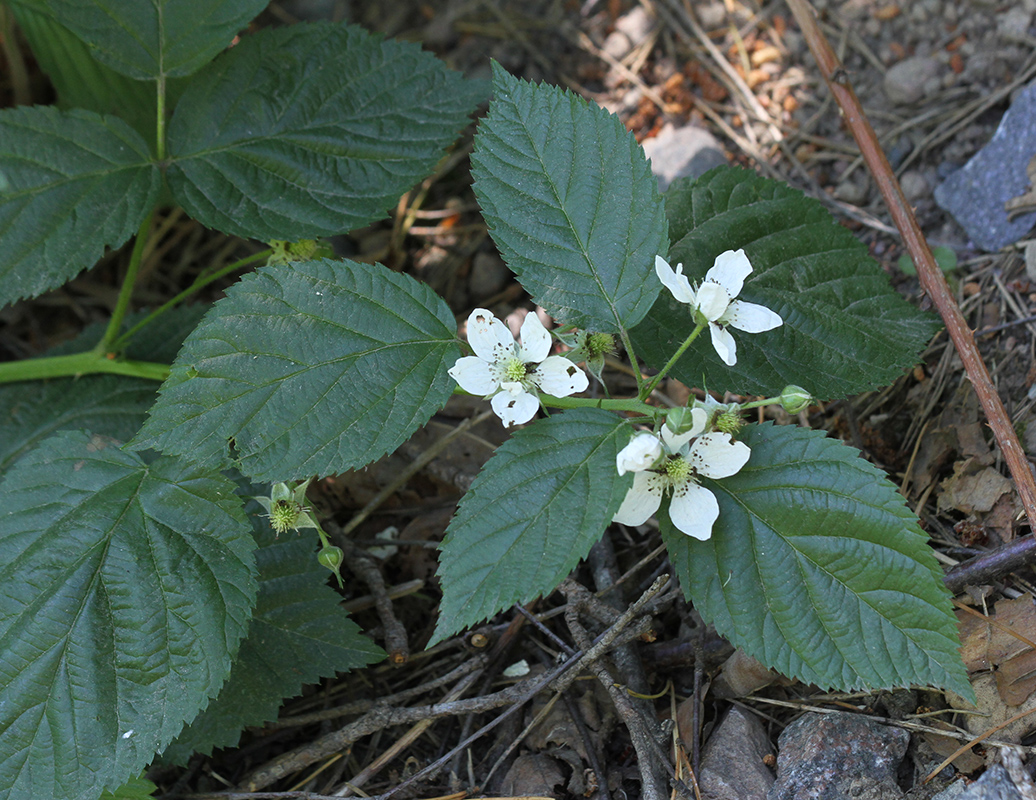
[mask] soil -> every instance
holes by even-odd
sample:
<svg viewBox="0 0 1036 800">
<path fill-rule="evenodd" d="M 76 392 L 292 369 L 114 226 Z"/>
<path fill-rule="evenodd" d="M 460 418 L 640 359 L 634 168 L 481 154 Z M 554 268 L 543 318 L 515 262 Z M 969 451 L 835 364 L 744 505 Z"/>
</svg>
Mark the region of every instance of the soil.
<svg viewBox="0 0 1036 800">
<path fill-rule="evenodd" d="M 260 23 L 289 24 L 303 17 L 349 19 L 390 36 L 414 39 L 469 75 L 488 76 L 490 58 L 525 79 L 562 84 L 616 112 L 641 142 L 656 135 L 665 123 L 700 125 L 718 137 L 728 158 L 818 197 L 863 240 L 902 294 L 926 307 L 915 277 L 900 269 L 901 243 L 785 5 L 775 0 L 703 0 L 690 3 L 703 36 L 694 35 L 677 0 L 555 0 L 368 3 L 300 0 L 273 4 Z M 950 279 L 1028 453 L 1036 453 L 1034 333 L 1035 286 L 1025 269 L 1024 242 L 994 254 L 977 251 L 931 196 L 935 186 L 990 139 L 1014 92 L 1036 75 L 1036 0 L 998 3 L 981 0 L 814 0 L 814 4 L 931 243 L 952 247 L 960 264 Z M 375 795 L 405 785 L 396 797 L 511 795 L 641 797 L 638 746 L 624 724 L 629 711 L 597 681 L 578 681 L 552 701 L 547 691 L 475 742 L 457 747 L 504 708 L 388 727 L 359 741 L 333 767 L 318 775 L 323 758 L 284 776 L 264 790 L 302 789 L 317 795 Z M 382 551 L 378 561 L 409 642 L 409 657 L 327 681 L 284 705 L 284 718 L 431 683 L 411 704 L 485 696 L 516 681 L 503 670 L 524 662 L 533 675 L 548 673 L 572 638 L 559 613 L 579 590 L 544 598 L 528 610 L 539 619 L 509 611 L 476 632 L 423 652 L 435 621 L 435 550 L 460 495 L 504 435 L 494 418 L 473 428 L 468 446 L 450 449 L 393 492 L 352 534 L 354 545 L 381 548 L 385 529 L 396 528 L 392 551 Z M 946 565 L 1011 542 L 1028 532 L 1021 507 L 952 345 L 940 334 L 915 369 L 889 388 L 811 410 L 807 423 L 853 443 L 899 485 Z M 732 650 L 674 593 L 657 609 L 651 642 L 637 641 L 613 657 L 614 679 L 647 696 L 639 708 L 675 725 L 683 744 L 664 755 L 686 781 L 698 747 L 733 699 L 757 711 L 772 744 L 802 706 L 847 707 L 896 720 L 949 703 L 935 692 L 835 696 L 767 674 L 743 686 L 744 667 L 728 668 L 710 693 L 708 685 Z M 477 304 L 517 321 L 533 307 L 498 257 L 479 217 L 462 158 L 409 197 L 388 222 L 338 238 L 338 253 L 405 269 L 440 291 L 460 320 Z M 25 357 L 66 338 L 110 311 L 123 254 L 113 253 L 104 264 L 58 292 L 0 311 L 0 357 Z M 246 732 L 240 748 L 193 760 L 186 771 L 155 770 L 150 777 L 175 794 L 220 791 L 288 750 L 313 746 L 341 720 L 288 729 L 271 726 Z M 332 524 L 344 525 L 432 443 L 483 406 L 458 400 L 398 454 L 359 472 L 321 481 L 310 497 Z M 614 530 L 572 579 L 594 591 L 622 582 L 605 600 L 621 610 L 637 599 L 667 567 L 656 531 L 639 540 Z M 170 213 L 162 253 L 138 299 L 164 298 L 176 285 L 186 285 L 201 265 L 238 258 L 252 246 L 242 241 L 216 253 L 203 229 Z M 960 599 L 989 614 L 1000 599 L 1024 596 L 1034 575 L 1027 569 Z M 901 790 L 915 790 L 940 759 L 918 735 L 898 779 Z M 357 621 L 382 644 L 385 627 L 368 601 L 348 596 Z M 990 746 L 970 762 L 955 763 L 961 774 L 975 778 L 998 754 Z M 433 682 L 472 660 L 480 667 L 478 682 Z M 412 782 L 407 779 L 441 758 L 443 769 Z M 45 81 L 36 79 L 37 102 L 49 102 Z M 669 382 L 674 398 L 689 390 Z"/>
</svg>

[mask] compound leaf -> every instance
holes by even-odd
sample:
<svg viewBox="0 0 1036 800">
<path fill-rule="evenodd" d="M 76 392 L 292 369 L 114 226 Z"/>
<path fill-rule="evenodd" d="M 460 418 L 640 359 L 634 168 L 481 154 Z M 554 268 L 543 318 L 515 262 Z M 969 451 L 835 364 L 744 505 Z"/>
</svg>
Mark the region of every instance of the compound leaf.
<svg viewBox="0 0 1036 800">
<path fill-rule="evenodd" d="M 439 573 L 443 596 L 433 643 L 513 605 L 553 591 L 598 540 L 632 484 L 632 474 L 618 475 L 615 456 L 629 441 L 630 429 L 621 418 L 599 409 L 574 409 L 540 420 L 512 435 L 486 464 L 463 499 L 442 543 Z"/>
<path fill-rule="evenodd" d="M 231 43 L 237 33 L 267 5 L 268 0 L 86 0 L 38 0 L 31 7 L 41 8 L 85 42 L 96 59 L 121 74 L 140 80 L 187 75 L 198 69 Z"/>
<path fill-rule="evenodd" d="M 192 216 L 215 229 L 247 237 L 292 240 L 343 233 L 377 219 L 418 181 L 428 175 L 457 135 L 482 92 L 414 44 L 385 41 L 355 26 L 300 24 L 253 34 L 194 77 L 176 108 L 169 129 L 169 149 L 172 160 L 167 176 L 175 197 Z"/>
<path fill-rule="evenodd" d="M 253 533 L 260 547 L 255 553 L 259 574 L 259 594 L 247 636 L 242 642 L 230 675 L 217 698 L 200 714 L 162 754 L 165 761 L 184 764 L 194 751 L 209 755 L 214 747 L 236 746 L 242 729 L 275 719 L 284 699 L 296 696 L 303 685 L 380 660 L 385 652 L 363 635 L 341 606 L 341 596 L 327 585 L 328 571 L 316 561 L 316 535 L 276 537 L 266 520 L 260 518 L 261 506 L 253 501 L 246 508 L 253 523 Z"/>
<path fill-rule="evenodd" d="M 324 259 L 260 269 L 234 284 L 187 339 L 135 445 L 154 448 L 213 466 L 227 463 L 230 439 L 241 471 L 255 480 L 277 481 L 338 473 L 367 463 L 396 448 L 445 404 L 455 385 L 446 372 L 458 356 L 454 318 L 446 305 L 428 286 L 378 265 Z"/>
<path fill-rule="evenodd" d="M 795 189 L 739 168 L 719 167 L 695 181 L 677 180 L 666 194 L 671 236 L 670 264 L 682 263 L 690 282 L 700 281 L 721 252 L 743 248 L 754 268 L 738 298 L 766 306 L 782 316 L 784 325 L 766 333 L 748 334 L 732 329 L 737 345 L 737 364 L 727 368 L 709 345 L 709 335 L 702 336 L 673 369 L 672 375 L 689 384 L 715 386 L 739 393 L 777 395 L 786 384 L 799 384 L 818 397 L 842 397 L 889 383 L 916 362 L 920 352 L 938 328 L 935 318 L 910 305 L 892 289 L 885 273 L 851 232 L 836 223 L 823 206 Z M 695 327 L 688 306 L 676 302 L 668 291 L 663 291 L 646 319 L 631 334 L 638 353 L 650 364 L 660 369 Z"/>
<path fill-rule="evenodd" d="M 472 159 L 473 186 L 495 242 L 525 289 L 558 320 L 588 329 L 614 333 L 637 324 L 647 313 L 661 288 L 653 273 L 654 256 L 667 249 L 667 227 L 662 200 L 643 150 L 615 116 L 560 88 L 524 83 L 494 64 L 494 98 L 489 115 L 481 122 Z"/>
<path fill-rule="evenodd" d="M 151 463 L 85 433 L 65 431 L 43 442 L 10 470 L 0 488 L 0 690 L 0 798 L 90 800 L 137 774 L 217 692 L 230 668 L 230 659 L 246 629 L 256 591 L 252 552 L 255 546 L 231 482 L 218 474 L 174 459 L 160 458 Z"/>
<path fill-rule="evenodd" d="M 700 542 L 682 534 L 662 515 L 659 520 L 671 560 L 689 598 L 722 635 L 767 666 L 802 681 L 847 691 L 919 684 L 949 688 L 967 697 L 972 693 L 958 650 L 960 645 L 949 596 L 926 538 L 897 492 L 880 471 L 860 458 L 858 452 L 816 431 L 769 424 L 746 427 L 740 438 L 753 449 L 750 461 L 737 475 L 720 481 L 702 481 L 716 496 L 721 510 L 710 540 Z"/>
<path fill-rule="evenodd" d="M 136 231 L 158 198 L 162 179 L 142 137 L 120 119 L 82 110 L 59 111 L 53 108 L 37 106 L 0 111 L 0 253 L 0 304 L 35 295 L 65 283 L 84 269 L 94 265 L 107 247 L 119 247 Z"/>
</svg>

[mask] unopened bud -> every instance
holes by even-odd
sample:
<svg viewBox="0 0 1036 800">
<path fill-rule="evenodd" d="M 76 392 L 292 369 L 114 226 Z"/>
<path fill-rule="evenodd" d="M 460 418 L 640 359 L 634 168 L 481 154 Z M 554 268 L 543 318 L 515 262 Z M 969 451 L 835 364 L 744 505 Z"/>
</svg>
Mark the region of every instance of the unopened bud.
<svg viewBox="0 0 1036 800">
<path fill-rule="evenodd" d="M 318 553 L 318 562 L 323 566 L 333 572 L 340 588 L 343 584 L 339 569 L 344 559 L 344 554 L 340 547 L 328 545 L 323 547 Z"/>
<path fill-rule="evenodd" d="M 336 572 L 343 562 L 344 556 L 342 549 L 336 546 L 326 546 L 321 549 L 318 554 L 318 562 L 323 566 L 328 569 Z"/>
<path fill-rule="evenodd" d="M 692 413 L 696 410 L 686 407 L 675 407 L 667 411 L 665 421 L 666 426 L 673 434 L 678 436 L 687 433 L 697 426 L 702 424 L 702 418 L 706 415 L 700 409 L 698 414 Z"/>
<path fill-rule="evenodd" d="M 806 390 L 799 386 L 793 385 L 788 385 L 782 391 L 780 397 L 780 403 L 782 408 L 790 414 L 797 414 L 803 411 L 812 404 L 813 398 Z"/>
</svg>

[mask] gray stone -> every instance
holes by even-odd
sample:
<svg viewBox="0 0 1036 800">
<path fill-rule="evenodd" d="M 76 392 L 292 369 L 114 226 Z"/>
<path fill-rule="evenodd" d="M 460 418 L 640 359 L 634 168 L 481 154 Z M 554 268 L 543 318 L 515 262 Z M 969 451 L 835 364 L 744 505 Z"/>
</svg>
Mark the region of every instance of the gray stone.
<svg viewBox="0 0 1036 800">
<path fill-rule="evenodd" d="M 657 25 L 657 18 L 653 15 L 643 6 L 637 5 L 626 14 L 619 18 L 615 24 L 615 29 L 628 37 L 633 46 L 637 46 L 647 39 L 647 38 Z"/>
<path fill-rule="evenodd" d="M 897 770 L 905 754 L 910 736 L 901 729 L 883 725 L 848 713 L 817 714 L 809 712 L 788 726 L 779 738 L 778 776 L 768 795 L 769 800 L 867 800 L 893 800 L 904 796 L 895 780 Z"/>
<path fill-rule="evenodd" d="M 932 796 L 931 800 L 961 800 L 961 796 L 967 791 L 967 783 L 963 779 L 956 780 L 941 791 Z"/>
<path fill-rule="evenodd" d="M 716 728 L 706 744 L 702 756 L 699 783 L 703 800 L 765 800 L 768 791 L 774 782 L 774 776 L 762 759 L 774 751 L 763 727 L 757 717 L 735 706 L 731 708 Z"/>
<path fill-rule="evenodd" d="M 923 56 L 915 56 L 901 61 L 889 68 L 884 77 L 884 91 L 891 102 L 905 105 L 918 102 L 924 97 L 926 85 L 932 78 L 941 83 L 942 68 L 937 59 Z"/>
<path fill-rule="evenodd" d="M 727 164 L 721 145 L 711 133 L 700 128 L 690 125 L 677 129 L 667 124 L 655 138 L 643 142 L 644 153 L 651 159 L 652 170 L 658 180 L 660 191 L 665 191 L 671 182 L 680 177 L 696 178 L 714 167 Z"/>
<path fill-rule="evenodd" d="M 1023 797 L 1002 765 L 996 764 L 986 770 L 980 778 L 959 796 L 959 800 L 1023 800 Z"/>
<path fill-rule="evenodd" d="M 1029 84 L 1017 97 L 1005 115 L 992 139 L 959 170 L 950 175 L 935 191 L 936 202 L 956 219 L 977 247 L 990 251 L 995 251 L 1024 237 L 1036 222 L 1036 211 L 1022 214 L 1009 221 L 1003 205 L 1009 200 L 1027 192 L 1030 186 L 1026 171 L 1028 163 L 1036 151 L 1036 82 Z"/>
</svg>

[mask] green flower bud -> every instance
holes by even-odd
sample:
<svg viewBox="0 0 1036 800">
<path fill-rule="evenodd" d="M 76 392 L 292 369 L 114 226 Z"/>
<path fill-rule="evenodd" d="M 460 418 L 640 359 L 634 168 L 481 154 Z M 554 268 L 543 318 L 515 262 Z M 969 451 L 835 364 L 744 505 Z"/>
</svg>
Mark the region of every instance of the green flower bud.
<svg viewBox="0 0 1036 800">
<path fill-rule="evenodd" d="M 813 399 L 809 393 L 800 386 L 792 385 L 788 385 L 782 391 L 780 397 L 780 404 L 784 410 L 791 414 L 797 414 L 809 407 L 812 403 Z"/>
<path fill-rule="evenodd" d="M 736 408 L 730 408 L 717 416 L 715 424 L 717 430 L 734 436 L 740 431 L 745 422 Z"/>
<path fill-rule="evenodd" d="M 280 240 L 273 240 L 268 243 L 273 251 L 266 263 L 272 265 L 314 260 L 320 258 L 333 256 L 333 250 L 329 244 L 320 240 L 306 239 L 295 242 L 291 242 Z"/>
<path fill-rule="evenodd" d="M 342 549 L 336 546 L 325 546 L 318 553 L 318 562 L 327 569 L 337 572 L 343 562 L 344 556 Z"/>
<path fill-rule="evenodd" d="M 344 559 L 344 554 L 340 547 L 328 545 L 323 547 L 318 553 L 318 562 L 323 566 L 333 572 L 341 589 L 343 584 L 339 569 Z"/>
<path fill-rule="evenodd" d="M 665 424 L 674 435 L 681 435 L 691 430 L 694 426 L 694 421 L 692 413 L 692 409 L 685 407 L 678 407 L 667 410 Z"/>
</svg>

